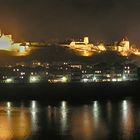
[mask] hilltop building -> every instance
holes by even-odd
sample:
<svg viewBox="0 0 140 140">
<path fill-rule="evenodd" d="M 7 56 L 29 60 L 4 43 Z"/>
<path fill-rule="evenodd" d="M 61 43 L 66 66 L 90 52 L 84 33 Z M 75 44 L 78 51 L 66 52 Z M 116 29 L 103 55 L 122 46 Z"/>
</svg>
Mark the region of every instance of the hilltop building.
<svg viewBox="0 0 140 140">
<path fill-rule="evenodd" d="M 121 40 L 123 41 L 120 41 L 114 48 L 113 46 L 111 47 L 116 49 L 113 49 L 121 54 L 121 55 L 126 56 L 131 53 L 130 50 L 130 43 L 127 37 L 126 37 Z"/>
<path fill-rule="evenodd" d="M 92 51 L 93 47 L 93 46 L 94 45 L 89 43 L 89 38 L 88 37 L 84 37 L 84 40 L 82 41 L 77 41 L 79 42 L 73 41 L 69 44 L 69 46 L 70 48 L 75 49 L 81 51 Z"/>
<path fill-rule="evenodd" d="M 91 43 L 89 43 L 89 38 L 85 36 L 83 41 L 77 41 L 79 42 L 73 41 L 69 44 L 68 45 L 64 44 L 60 46 L 64 46 L 67 47 L 75 51 L 80 52 L 78 53 L 82 56 L 88 56 L 92 55 L 96 53 L 99 53 L 107 51 L 114 51 L 119 53 L 123 56 L 127 56 L 131 54 L 138 55 L 140 55 L 140 50 L 137 48 L 130 45 L 130 42 L 127 37 L 123 38 L 120 42 L 114 43 L 112 44 L 114 45 L 104 45 L 103 43 L 99 43 L 95 45 Z"/>
<path fill-rule="evenodd" d="M 8 51 L 13 52 L 14 55 L 27 55 L 29 51 L 29 46 L 25 45 L 22 43 L 15 43 L 12 38 L 12 35 L 4 35 L 0 30 L 0 50 Z"/>
</svg>

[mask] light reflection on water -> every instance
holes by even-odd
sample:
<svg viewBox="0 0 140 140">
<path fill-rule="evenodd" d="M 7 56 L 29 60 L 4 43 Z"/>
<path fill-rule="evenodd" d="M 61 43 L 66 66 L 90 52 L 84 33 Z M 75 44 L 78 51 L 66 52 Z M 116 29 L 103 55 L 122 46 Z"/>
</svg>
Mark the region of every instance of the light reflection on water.
<svg viewBox="0 0 140 140">
<path fill-rule="evenodd" d="M 121 118 L 120 124 L 121 128 L 120 130 L 122 131 L 122 135 L 123 139 L 133 139 L 134 124 L 134 119 L 133 112 L 132 103 L 130 101 L 126 100 L 125 100 L 120 104 L 122 104 L 121 109 L 122 107 L 121 113 L 120 120 Z"/>
<path fill-rule="evenodd" d="M 96 101 L 90 102 L 86 104 L 79 104 L 71 103 L 64 101 L 51 105 L 46 104 L 48 103 L 43 103 L 32 100 L 34 101 L 22 102 L 0 102 L 0 140 L 38 140 L 44 137 L 44 139 L 53 139 L 53 138 L 57 139 L 80 140 L 85 140 L 112 139 L 114 138 L 120 140 L 127 140 L 131 139 L 140 138 L 140 105 L 138 101 L 129 100 L 109 101 Z"/>
<path fill-rule="evenodd" d="M 28 110 L 24 109 L 21 109 L 16 107 L 12 107 L 12 103 L 11 102 L 7 102 L 7 103 L 2 105 L 1 107 L 0 105 L 0 140 L 10 140 L 14 138 L 16 139 L 21 138 L 25 138 L 29 136 L 31 132 L 30 127 L 30 119 L 29 115 Z"/>
</svg>

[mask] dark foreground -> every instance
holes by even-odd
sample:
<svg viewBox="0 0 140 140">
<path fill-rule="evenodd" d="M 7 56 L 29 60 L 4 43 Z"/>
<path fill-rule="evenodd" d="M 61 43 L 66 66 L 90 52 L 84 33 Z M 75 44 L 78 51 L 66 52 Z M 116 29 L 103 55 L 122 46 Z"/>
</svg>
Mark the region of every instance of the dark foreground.
<svg viewBox="0 0 140 140">
<path fill-rule="evenodd" d="M 132 96 L 130 97 L 135 97 L 139 98 L 140 96 L 140 92 L 139 94 L 140 88 L 140 83 L 139 81 L 137 82 L 130 82 L 110 83 L 92 83 L 84 84 L 80 83 L 62 84 L 49 84 L 45 83 L 37 84 L 22 84 L 24 83 L 16 84 L 1 84 L 0 87 L 0 93 L 1 99 L 26 99 L 55 100 L 82 100 L 91 100 L 97 98 L 108 98 L 118 98 L 127 97 Z"/>
<path fill-rule="evenodd" d="M 65 140 L 132 140 L 140 140 L 140 97 L 139 93 L 140 87 L 140 82 L 129 82 L 127 83 L 110 83 L 78 84 L 55 84 L 51 85 L 45 84 L 35 84 L 31 85 L 23 84 L 19 84 L 1 85 L 0 92 L 0 140 Z"/>
</svg>

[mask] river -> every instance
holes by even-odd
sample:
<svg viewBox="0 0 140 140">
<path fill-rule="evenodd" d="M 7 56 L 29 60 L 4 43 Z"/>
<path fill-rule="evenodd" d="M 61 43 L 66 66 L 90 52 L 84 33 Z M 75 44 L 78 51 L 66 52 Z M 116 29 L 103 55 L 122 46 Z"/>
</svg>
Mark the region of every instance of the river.
<svg viewBox="0 0 140 140">
<path fill-rule="evenodd" d="M 140 139 L 140 104 L 139 100 L 128 98 L 123 99 L 111 100 L 96 100 L 78 103 L 80 101 L 74 102 L 70 102 L 64 101 L 52 103 L 45 101 L 38 101 L 34 100 L 30 101 L 0 101 L 0 140 L 45 140 L 49 139 L 54 140 L 98 140 L 133 140 Z"/>
</svg>

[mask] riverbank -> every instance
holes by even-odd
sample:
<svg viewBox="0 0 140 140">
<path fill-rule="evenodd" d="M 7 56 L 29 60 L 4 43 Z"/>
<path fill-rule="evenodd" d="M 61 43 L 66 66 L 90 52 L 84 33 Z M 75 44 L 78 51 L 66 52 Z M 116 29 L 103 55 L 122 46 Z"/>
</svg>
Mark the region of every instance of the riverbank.
<svg viewBox="0 0 140 140">
<path fill-rule="evenodd" d="M 111 98 L 130 97 L 135 97 L 139 98 L 140 96 L 140 92 L 139 94 L 140 88 L 140 82 L 138 81 L 136 82 L 128 82 L 108 83 L 89 83 L 85 84 L 81 83 L 58 84 L 49 84 L 45 83 L 35 84 L 22 84 L 24 83 L 16 84 L 1 84 L 0 87 L 0 98 L 3 99 L 10 99 L 8 100 L 17 99 L 23 100 L 26 99 L 31 99 L 50 100 L 87 100 L 99 98 L 103 99 L 104 98 Z"/>
</svg>

